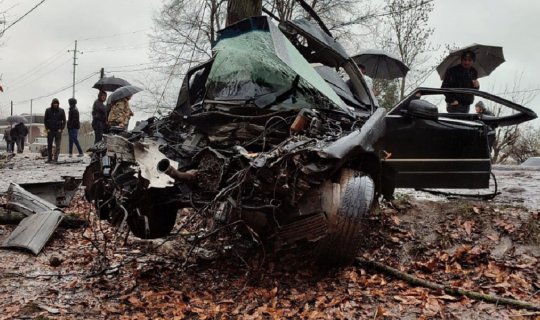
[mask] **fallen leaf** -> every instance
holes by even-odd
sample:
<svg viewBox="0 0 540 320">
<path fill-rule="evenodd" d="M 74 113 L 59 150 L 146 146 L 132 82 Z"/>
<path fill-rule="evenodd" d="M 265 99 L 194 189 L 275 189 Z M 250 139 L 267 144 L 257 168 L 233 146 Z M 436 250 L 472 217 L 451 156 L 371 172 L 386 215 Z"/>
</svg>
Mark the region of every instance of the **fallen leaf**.
<svg viewBox="0 0 540 320">
<path fill-rule="evenodd" d="M 500 237 L 498 233 L 493 233 L 489 235 L 488 234 L 487 238 L 493 241 L 498 242 L 500 239 Z"/>
<path fill-rule="evenodd" d="M 424 314 L 428 316 L 428 317 L 432 317 L 439 313 L 441 311 L 441 307 L 437 299 L 435 298 L 428 298 L 428 299 L 424 308 Z"/>
<path fill-rule="evenodd" d="M 468 220 L 463 223 L 463 227 L 464 227 L 467 234 L 468 235 L 470 236 L 471 235 L 473 226 L 474 226 L 474 222 L 470 220 Z"/>
<path fill-rule="evenodd" d="M 134 296 L 130 296 L 128 299 L 128 300 L 132 305 L 136 307 L 140 307 L 142 306 L 142 302 L 136 297 Z"/>
<path fill-rule="evenodd" d="M 402 303 L 400 304 L 407 305 L 417 305 L 422 303 L 422 301 L 413 296 L 394 296 L 393 298 L 398 301 Z"/>
</svg>

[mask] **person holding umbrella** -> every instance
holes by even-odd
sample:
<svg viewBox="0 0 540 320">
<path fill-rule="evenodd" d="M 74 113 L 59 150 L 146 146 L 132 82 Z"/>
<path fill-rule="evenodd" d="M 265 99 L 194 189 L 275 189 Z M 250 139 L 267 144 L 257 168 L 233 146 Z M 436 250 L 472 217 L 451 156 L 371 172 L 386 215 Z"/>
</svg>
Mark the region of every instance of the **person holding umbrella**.
<svg viewBox="0 0 540 320">
<path fill-rule="evenodd" d="M 65 113 L 63 109 L 59 107 L 59 101 L 57 98 L 53 98 L 50 107 L 46 109 L 44 119 L 44 124 L 47 131 L 47 150 L 48 160 L 45 162 L 57 162 L 59 157 L 61 142 L 62 132 L 66 125 L 66 118 Z M 54 139 L 55 148 L 54 159 L 52 158 L 53 154 L 53 141 Z"/>
<path fill-rule="evenodd" d="M 447 69 L 442 82 L 441 88 L 462 88 L 479 89 L 480 85 L 478 81 L 478 73 L 473 65 L 476 59 L 476 54 L 472 51 L 464 51 L 461 55 L 461 63 Z M 474 96 L 470 94 L 457 94 L 454 93 L 450 94 L 446 94 L 447 112 L 452 113 L 469 113 L 470 106 L 474 100 Z"/>
<path fill-rule="evenodd" d="M 28 135 L 28 129 L 23 122 L 21 122 L 17 124 L 11 129 L 11 136 L 14 142 L 16 143 L 17 147 L 17 153 L 23 153 L 26 136 Z"/>
<path fill-rule="evenodd" d="M 107 120 L 109 127 L 118 127 L 126 130 L 128 126 L 130 119 L 134 114 L 129 105 L 129 100 L 131 99 L 132 95 L 143 90 L 143 89 L 132 85 L 128 85 L 117 89 L 108 97 L 111 103 L 110 111 Z"/>
<path fill-rule="evenodd" d="M 105 131 L 108 110 L 104 103 L 107 97 L 107 93 L 104 91 L 100 91 L 98 94 L 98 97 L 94 102 L 92 109 L 92 127 L 94 131 L 95 136 L 94 143 L 96 143 L 102 140 L 104 131 Z"/>
<path fill-rule="evenodd" d="M 92 118 L 93 116 L 92 124 L 93 130 L 94 128 L 95 138 L 94 143 L 100 142 L 103 138 L 103 134 L 107 128 L 107 120 L 109 112 L 110 105 L 105 103 L 107 96 L 107 91 L 114 91 L 122 87 L 127 86 L 131 86 L 129 82 L 123 79 L 112 76 L 113 77 L 103 77 L 96 82 L 92 87 L 101 91 L 98 94 L 98 99 L 94 102 L 92 110 Z"/>
<path fill-rule="evenodd" d="M 129 105 L 129 101 L 132 96 L 130 95 L 120 99 L 116 101 L 112 101 L 111 108 L 108 118 L 108 125 L 111 127 L 119 127 L 123 129 L 127 129 L 130 119 L 134 114 Z"/>
</svg>

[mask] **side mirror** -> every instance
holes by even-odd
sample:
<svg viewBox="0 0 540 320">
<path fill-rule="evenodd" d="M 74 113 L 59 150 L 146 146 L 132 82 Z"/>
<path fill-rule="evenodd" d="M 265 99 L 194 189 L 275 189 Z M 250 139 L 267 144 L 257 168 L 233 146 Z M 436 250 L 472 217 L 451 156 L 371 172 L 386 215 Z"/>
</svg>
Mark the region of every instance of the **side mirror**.
<svg viewBox="0 0 540 320">
<path fill-rule="evenodd" d="M 415 99 L 410 101 L 409 105 L 406 111 L 407 116 L 415 117 L 432 120 L 438 120 L 438 108 L 433 104 L 427 101 L 418 99 Z"/>
</svg>

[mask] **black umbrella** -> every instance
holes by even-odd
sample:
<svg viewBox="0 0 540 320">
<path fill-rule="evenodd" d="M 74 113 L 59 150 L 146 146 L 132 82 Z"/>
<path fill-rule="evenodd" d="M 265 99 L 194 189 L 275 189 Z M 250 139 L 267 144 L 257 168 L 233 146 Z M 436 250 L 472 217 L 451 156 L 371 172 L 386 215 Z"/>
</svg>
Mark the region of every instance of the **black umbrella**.
<svg viewBox="0 0 540 320">
<path fill-rule="evenodd" d="M 353 56 L 353 60 L 359 65 L 361 64 L 365 66 L 366 75 L 374 79 L 385 79 L 389 80 L 402 77 L 405 77 L 409 69 L 399 58 L 389 53 L 382 50 L 370 49 Z"/>
<path fill-rule="evenodd" d="M 109 95 L 107 104 L 112 103 L 113 103 L 124 98 L 132 95 L 141 91 L 143 91 L 144 90 L 140 88 L 132 85 L 128 85 L 128 86 L 121 87 L 117 89 L 111 94 Z"/>
<path fill-rule="evenodd" d="M 490 46 L 478 44 L 472 44 L 472 45 L 451 51 L 450 53 L 436 69 L 442 80 L 447 69 L 461 63 L 461 54 L 466 51 L 471 51 L 475 53 L 476 59 L 473 66 L 478 71 L 478 78 L 483 77 L 488 75 L 505 61 L 502 47 L 496 46 Z"/>
<path fill-rule="evenodd" d="M 6 118 L 7 121 L 11 123 L 27 123 L 28 121 L 24 116 L 18 115 L 11 115 Z"/>
<path fill-rule="evenodd" d="M 121 78 L 117 78 L 113 76 L 111 77 L 106 77 L 102 78 L 94 84 L 93 88 L 98 89 L 102 91 L 114 91 L 119 88 L 122 87 L 130 85 L 131 84 L 127 81 Z"/>
</svg>

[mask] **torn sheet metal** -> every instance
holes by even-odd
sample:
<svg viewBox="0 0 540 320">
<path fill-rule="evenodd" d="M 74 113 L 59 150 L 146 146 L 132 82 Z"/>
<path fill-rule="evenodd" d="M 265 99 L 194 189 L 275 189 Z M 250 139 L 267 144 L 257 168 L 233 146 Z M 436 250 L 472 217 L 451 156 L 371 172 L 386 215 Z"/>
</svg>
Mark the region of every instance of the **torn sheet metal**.
<svg viewBox="0 0 540 320">
<path fill-rule="evenodd" d="M 2 247 L 9 247 L 26 249 L 37 255 L 41 250 L 52 235 L 60 223 L 63 217 L 63 212 L 51 203 L 27 191 L 17 184 L 11 183 L 8 192 L 7 203 L 6 207 L 10 210 L 15 210 L 27 216 L 20 222 L 18 226 L 2 244 Z"/>
<path fill-rule="evenodd" d="M 152 140 L 141 142 L 132 143 L 124 137 L 112 135 L 104 135 L 107 147 L 107 155 L 117 157 L 126 162 L 130 162 L 138 164 L 141 172 L 141 176 L 150 182 L 149 188 L 166 188 L 174 185 L 174 179 L 162 172 L 158 171 L 158 163 L 164 159 L 168 159 L 172 167 L 176 169 L 178 168 L 178 162 L 167 158 L 164 154 L 159 151 L 159 144 Z"/>
<path fill-rule="evenodd" d="M 82 180 L 80 178 L 70 177 L 63 177 L 65 181 L 44 182 L 20 184 L 21 187 L 33 194 L 59 207 L 67 207 L 71 202 Z"/>
<path fill-rule="evenodd" d="M 22 220 L 18 226 L 2 244 L 2 247 L 9 248 L 19 248 L 26 249 L 37 255 L 42 249 L 54 232 L 60 223 L 63 217 L 62 211 L 58 209 L 47 212 L 43 212 L 37 213 Z"/>
<path fill-rule="evenodd" d="M 159 144 L 151 140 L 150 140 L 143 143 L 137 141 L 133 146 L 135 159 L 139 166 L 141 172 L 141 176 L 150 182 L 149 188 L 166 188 L 174 185 L 175 180 L 166 174 L 158 171 L 158 163 L 165 158 L 169 160 L 170 165 L 174 168 L 178 168 L 178 162 L 172 160 L 167 158 L 164 154 L 159 151 Z"/>
</svg>

